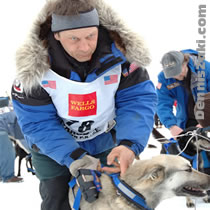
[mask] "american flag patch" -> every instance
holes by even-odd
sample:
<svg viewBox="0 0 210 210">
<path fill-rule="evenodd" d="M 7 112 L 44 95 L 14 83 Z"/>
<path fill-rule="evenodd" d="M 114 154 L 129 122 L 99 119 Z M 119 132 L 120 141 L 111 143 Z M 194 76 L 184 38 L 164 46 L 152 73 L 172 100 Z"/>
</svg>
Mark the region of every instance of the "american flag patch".
<svg viewBox="0 0 210 210">
<path fill-rule="evenodd" d="M 47 87 L 52 89 L 56 89 L 56 81 L 49 81 L 46 80 L 42 81 L 42 83 L 43 87 Z"/>
<path fill-rule="evenodd" d="M 106 85 L 113 84 L 118 82 L 118 75 L 108 75 L 110 76 L 105 76 L 104 79 L 104 84 Z"/>
<path fill-rule="evenodd" d="M 130 64 L 129 70 L 125 69 L 125 71 L 124 69 L 122 73 L 124 77 L 126 77 L 133 72 L 139 68 L 139 66 L 134 62 Z"/>
</svg>

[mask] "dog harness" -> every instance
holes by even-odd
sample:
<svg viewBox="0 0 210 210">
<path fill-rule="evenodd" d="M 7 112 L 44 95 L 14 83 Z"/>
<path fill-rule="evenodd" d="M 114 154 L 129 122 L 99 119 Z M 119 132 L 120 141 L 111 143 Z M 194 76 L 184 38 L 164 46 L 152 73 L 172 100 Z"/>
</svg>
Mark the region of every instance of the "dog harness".
<svg viewBox="0 0 210 210">
<path fill-rule="evenodd" d="M 87 202 L 91 203 L 95 201 L 98 197 L 99 192 L 102 190 L 101 184 L 99 178 L 101 175 L 101 173 L 95 170 L 84 169 L 80 169 L 79 168 L 78 173 L 69 183 L 69 185 L 72 191 L 74 198 L 73 210 L 79 210 L 80 203 L 82 195 L 84 196 L 84 198 Z M 93 181 L 85 181 L 84 175 L 89 175 L 93 176 Z M 74 188 L 76 185 L 77 183 L 78 189 L 75 196 L 74 192 Z"/>
<path fill-rule="evenodd" d="M 175 143 L 177 150 L 177 152 L 179 152 L 181 156 L 191 161 L 192 165 L 193 168 L 197 170 L 198 168 L 197 169 L 198 158 L 198 154 L 196 154 L 193 156 L 191 156 L 183 152 L 179 146 L 178 142 L 172 138 L 170 138 L 168 143 L 164 144 L 164 149 L 165 147 L 166 154 L 170 154 L 168 150 L 168 148 L 169 148 L 171 144 Z M 203 167 L 204 169 L 209 168 L 210 168 L 210 162 L 206 154 L 206 151 L 202 151 L 201 154 L 201 156 L 203 160 Z M 207 132 L 209 132 L 210 130 L 210 126 L 202 128 L 198 128 L 196 131 L 197 136 L 198 134 L 202 135 L 202 133 Z"/>
<path fill-rule="evenodd" d="M 180 154 L 181 151 L 181 154 L 180 155 L 185 158 L 191 161 L 192 163 L 192 167 L 197 170 L 197 154 L 196 154 L 193 156 L 187 155 L 187 154 L 183 152 L 179 146 L 178 142 L 177 141 L 176 146 Z"/>
<path fill-rule="evenodd" d="M 166 153 L 166 154 L 170 154 L 168 150 L 168 148 L 169 148 L 171 144 L 175 144 L 177 149 L 177 152 L 182 154 L 180 154 L 180 155 L 185 158 L 191 161 L 192 163 L 192 167 L 195 169 L 197 169 L 197 154 L 193 156 L 191 156 L 183 152 L 179 146 L 178 142 L 172 138 L 170 138 L 168 143 L 165 143 L 164 146 Z"/>
<path fill-rule="evenodd" d="M 144 210 L 153 210 L 147 206 L 144 196 L 139 193 L 122 180 L 119 177 L 119 173 L 115 173 L 113 174 L 112 174 L 107 175 L 111 178 L 114 185 L 117 190 L 118 194 L 121 195 L 138 208 Z M 80 203 L 82 195 L 80 187 L 78 185 L 78 190 L 75 196 L 73 190 L 75 186 L 77 183 L 75 176 L 69 183 L 69 185 L 73 193 L 74 199 L 73 210 L 79 210 Z M 97 182 L 96 174 L 99 178 L 101 175 L 101 173 L 97 171 L 91 170 L 91 172 L 94 178 L 94 183 L 96 186 L 96 188 L 99 192 L 102 189 L 100 184 L 101 183 Z"/>
<path fill-rule="evenodd" d="M 140 209 L 145 210 L 152 210 L 152 209 L 148 207 L 145 201 L 145 200 L 144 196 L 139 193 L 131 187 L 125 182 L 119 178 L 119 173 L 114 174 L 109 175 L 112 179 L 112 181 L 114 185 L 117 189 L 120 194 L 125 198 L 131 202 L 133 204 Z"/>
</svg>

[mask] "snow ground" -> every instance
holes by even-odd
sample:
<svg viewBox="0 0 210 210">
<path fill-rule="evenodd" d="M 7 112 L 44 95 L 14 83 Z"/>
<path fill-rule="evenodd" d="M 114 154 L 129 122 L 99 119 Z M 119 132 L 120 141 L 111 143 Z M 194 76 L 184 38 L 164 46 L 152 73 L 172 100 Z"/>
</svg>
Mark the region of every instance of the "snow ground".
<svg viewBox="0 0 210 210">
<path fill-rule="evenodd" d="M 41 199 L 39 193 L 39 180 L 34 176 L 26 171 L 25 160 L 22 160 L 22 177 L 24 178 L 24 182 L 20 183 L 11 183 L 7 184 L 0 182 L 0 210 L 39 210 L 40 208 Z M 185 204 L 185 197 L 176 197 L 171 199 L 168 199 L 160 203 L 156 210 L 189 210 Z M 150 143 L 157 145 L 158 149 L 147 149 L 142 153 L 141 158 L 148 158 L 152 156 L 158 155 L 159 153 L 160 146 L 154 139 L 150 138 Z M 205 210 L 210 209 L 210 204 L 206 204 L 200 199 L 196 201 L 196 208 L 190 208 L 192 209 L 201 210 Z M 17 160 L 16 162 L 16 168 L 17 166 Z"/>
</svg>

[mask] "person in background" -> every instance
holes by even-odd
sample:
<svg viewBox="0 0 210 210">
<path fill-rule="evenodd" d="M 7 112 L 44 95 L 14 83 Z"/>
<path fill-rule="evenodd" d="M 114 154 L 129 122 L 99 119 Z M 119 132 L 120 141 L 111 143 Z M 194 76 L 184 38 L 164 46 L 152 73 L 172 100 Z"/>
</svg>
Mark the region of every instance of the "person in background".
<svg viewBox="0 0 210 210">
<path fill-rule="evenodd" d="M 48 1 L 34 24 L 31 35 L 26 43 L 17 53 L 17 78 L 12 89 L 13 105 L 18 117 L 18 121 L 31 150 L 33 165 L 40 180 L 40 192 L 42 199 L 41 210 L 69 210 L 68 185 L 71 175 L 76 177 L 81 187 L 83 195 L 88 202 L 93 202 L 99 195 L 93 182 L 93 178 L 89 169 L 96 169 L 100 160 L 102 164 L 107 165 L 101 169 L 107 172 L 118 172 L 123 176 L 129 166 L 138 155 L 144 150 L 153 126 L 157 100 L 155 89 L 144 66 L 150 62 L 149 54 L 143 40 L 130 30 L 113 10 L 102 0 L 89 1 L 75 0 L 59 0 L 55 1 Z M 89 182 L 83 181 L 87 175 Z M 86 175 L 82 169 L 86 169 Z M 112 165 L 116 167 L 108 167 Z"/>
<path fill-rule="evenodd" d="M 9 103 L 10 99 L 8 96 L 6 97 L 1 96 L 0 99 L 0 115 L 2 113 L 11 111 L 11 107 L 9 106 L 12 104 Z"/>
<path fill-rule="evenodd" d="M 24 146 L 27 147 L 26 143 L 22 134 L 20 128 L 18 124 L 16 115 L 15 115 L 14 111 L 4 113 L 0 114 L 0 174 L 1 180 L 5 183 L 15 183 L 22 182 L 23 178 L 15 176 L 15 160 L 16 156 L 14 147 L 11 140 L 10 141 L 10 136 L 16 139 L 19 139 Z"/>
<path fill-rule="evenodd" d="M 194 114 L 194 108 L 195 104 L 205 93 L 210 91 L 210 63 L 200 56 L 198 52 L 193 50 L 184 50 L 180 51 L 171 51 L 165 54 L 162 58 L 161 63 L 163 67 L 163 71 L 159 72 L 158 79 L 157 92 L 158 100 L 157 113 L 160 119 L 164 126 L 170 130 L 172 136 L 176 136 L 181 133 L 183 129 L 187 128 L 191 126 L 199 126 L 199 125 Z M 173 111 L 173 106 L 175 99 L 177 101 L 176 116 Z"/>
</svg>

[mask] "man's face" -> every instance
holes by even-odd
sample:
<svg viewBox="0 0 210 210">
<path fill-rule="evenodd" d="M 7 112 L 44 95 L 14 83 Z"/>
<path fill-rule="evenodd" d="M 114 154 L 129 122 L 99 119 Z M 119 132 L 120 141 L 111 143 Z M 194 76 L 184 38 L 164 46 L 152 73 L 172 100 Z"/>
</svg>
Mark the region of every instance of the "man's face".
<svg viewBox="0 0 210 210">
<path fill-rule="evenodd" d="M 187 62 L 184 62 L 182 65 L 182 72 L 178 75 L 174 77 L 172 77 L 180 81 L 184 80 L 184 79 L 186 76 L 188 71 Z"/>
<path fill-rule="evenodd" d="M 69 30 L 59 32 L 54 35 L 56 40 L 60 41 L 61 44 L 67 53 L 75 59 L 80 62 L 85 62 L 91 60 L 92 55 L 94 52 L 97 46 L 98 34 L 98 28 L 96 27 L 88 27 L 90 28 L 85 28 Z"/>
</svg>

